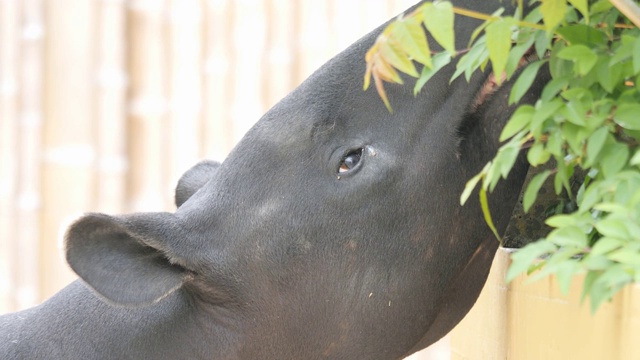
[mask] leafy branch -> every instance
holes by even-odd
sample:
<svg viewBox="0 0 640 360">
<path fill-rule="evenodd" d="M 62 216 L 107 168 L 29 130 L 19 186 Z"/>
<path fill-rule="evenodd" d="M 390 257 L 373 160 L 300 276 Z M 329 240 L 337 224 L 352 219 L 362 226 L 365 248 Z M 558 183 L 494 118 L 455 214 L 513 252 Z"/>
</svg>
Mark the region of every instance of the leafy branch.
<svg viewBox="0 0 640 360">
<path fill-rule="evenodd" d="M 522 57 L 533 51 L 539 60 L 526 64 L 511 89 L 509 104 L 515 104 L 526 94 L 542 65 L 548 63 L 552 78 L 535 104 L 519 106 L 503 129 L 499 140 L 504 142 L 492 161 L 485 165 L 482 171 L 469 180 L 461 196 L 461 203 L 465 202 L 476 187 L 480 185 L 480 202 L 487 223 L 498 238 L 488 206 L 487 194 L 493 190 L 501 178 L 506 178 L 520 152 L 527 148 L 527 161 L 534 167 L 552 163 L 552 168 L 538 173 L 529 183 L 524 193 L 523 204 L 526 212 L 535 203 L 539 190 L 550 180 L 557 195 L 565 190 L 577 203 L 577 209 L 549 217 L 545 222 L 554 229 L 545 237 L 515 252 L 507 277 L 509 281 L 524 272 L 533 273 L 532 280 L 555 274 L 562 290 L 567 293 L 574 274 L 586 274 L 582 295 L 591 299 L 592 311 L 627 284 L 640 281 L 640 115 L 640 8 L 631 0 L 542 0 L 522 19 L 522 0 L 515 14 L 504 16 L 502 8 L 492 14 L 484 14 L 454 7 L 447 1 L 425 3 L 408 15 L 400 17 L 386 28 L 366 55 L 365 91 L 373 78 L 377 91 L 388 109 L 393 111 L 384 89 L 384 82 L 404 84 L 399 72 L 415 78 L 414 93 L 418 93 L 429 79 L 455 57 L 459 57 L 452 80 L 463 74 L 468 81 L 474 71 L 484 71 L 490 63 L 497 83 L 512 77 L 521 64 Z M 484 21 L 474 32 L 466 48 L 457 51 L 454 40 L 454 13 Z M 573 194 L 570 179 L 577 169 L 588 174 L 577 193 Z M 443 50 L 435 53 L 430 48 L 423 27 Z"/>
<path fill-rule="evenodd" d="M 396 70 L 419 79 L 413 92 L 418 93 L 432 75 L 450 62 L 451 58 L 469 52 L 469 48 L 456 51 L 453 24 L 455 14 L 486 21 L 485 25 L 478 28 L 478 33 L 486 26 L 491 37 L 509 35 L 509 28 L 513 25 L 535 29 L 544 30 L 543 26 L 536 23 L 509 18 L 503 18 L 453 6 L 448 2 L 437 2 L 424 4 L 407 16 L 401 16 L 386 28 L 366 54 L 365 58 L 367 65 L 364 80 L 364 90 L 368 89 L 372 76 L 378 92 L 388 110 L 393 111 L 386 94 L 383 81 L 399 84 L 403 84 L 403 80 Z M 428 31 L 445 51 L 438 53 L 431 52 L 421 25 L 424 25 Z M 413 61 L 423 65 L 422 73 L 418 74 Z M 494 63 L 494 68 L 500 69 L 504 69 L 504 65 Z M 495 44 L 506 44 L 502 41 Z M 476 33 L 471 40 L 475 39 Z"/>
</svg>

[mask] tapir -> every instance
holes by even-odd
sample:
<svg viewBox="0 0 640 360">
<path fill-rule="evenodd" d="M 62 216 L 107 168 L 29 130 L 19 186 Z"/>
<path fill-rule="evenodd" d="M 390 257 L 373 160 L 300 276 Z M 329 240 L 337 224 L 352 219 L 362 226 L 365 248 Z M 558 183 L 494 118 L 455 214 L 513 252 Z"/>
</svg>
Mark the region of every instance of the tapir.
<svg viewBox="0 0 640 360">
<path fill-rule="evenodd" d="M 485 282 L 498 242 L 485 222 L 477 200 L 462 206 L 458 200 L 466 182 L 493 157 L 499 146 L 498 135 L 514 108 L 506 102 L 513 80 L 496 88 L 490 69 L 450 82 L 454 64 L 439 71 L 416 97 L 412 92 L 411 79 L 406 78 L 405 85 L 385 85 L 394 112 L 389 112 L 374 90 L 363 91 L 364 57 L 383 27 L 378 28 L 330 60 L 270 110 L 245 135 L 222 163 L 202 162 L 186 173 L 176 187 L 176 212 L 137 213 L 115 216 L 96 213 L 86 214 L 70 226 L 65 237 L 65 257 L 80 279 L 35 308 L 0 317 L 0 359 L 268 359 L 336 359 L 353 360 L 400 359 L 432 344 L 450 331 L 471 308 Z M 495 228 L 505 230 L 528 167 L 521 155 L 510 174 L 489 197 Z M 470 18 L 456 17 L 456 43 L 464 48 L 479 22 Z M 511 2 L 462 0 L 454 4 L 489 14 Z M 535 102 L 545 81 L 542 75 L 522 101 Z"/>
</svg>

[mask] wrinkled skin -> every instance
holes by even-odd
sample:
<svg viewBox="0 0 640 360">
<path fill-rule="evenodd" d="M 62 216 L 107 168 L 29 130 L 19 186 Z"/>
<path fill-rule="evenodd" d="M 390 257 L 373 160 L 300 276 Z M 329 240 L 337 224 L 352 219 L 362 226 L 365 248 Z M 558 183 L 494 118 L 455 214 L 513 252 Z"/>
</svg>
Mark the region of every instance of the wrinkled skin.
<svg viewBox="0 0 640 360">
<path fill-rule="evenodd" d="M 453 66 L 436 75 L 416 99 L 411 86 L 386 85 L 394 113 L 390 115 L 374 90 L 362 92 L 363 57 L 380 28 L 334 58 L 278 104 L 252 128 L 222 164 L 202 163 L 186 174 L 178 186 L 176 213 L 147 213 L 118 216 L 88 214 L 70 227 L 66 239 L 66 258 L 82 280 L 72 284 L 41 306 L 0 318 L 0 359 L 51 359 L 398 359 L 424 348 L 445 335 L 469 311 L 485 281 L 498 243 L 484 222 L 476 197 L 462 208 L 458 201 L 465 182 L 492 158 L 498 146 L 497 136 L 513 108 L 506 107 L 509 82 L 490 96 L 483 96 L 489 72 L 476 74 L 468 84 L 463 78 L 449 84 Z M 490 198 L 494 221 L 501 232 L 506 226 L 527 170 L 521 157 L 508 177 Z M 478 22 L 457 18 L 457 44 L 465 44 Z M 461 6 L 489 13 L 499 6 L 494 1 L 456 1 Z M 534 102 L 544 79 L 540 80 L 524 101 Z M 347 162 L 353 168 L 341 173 Z"/>
</svg>

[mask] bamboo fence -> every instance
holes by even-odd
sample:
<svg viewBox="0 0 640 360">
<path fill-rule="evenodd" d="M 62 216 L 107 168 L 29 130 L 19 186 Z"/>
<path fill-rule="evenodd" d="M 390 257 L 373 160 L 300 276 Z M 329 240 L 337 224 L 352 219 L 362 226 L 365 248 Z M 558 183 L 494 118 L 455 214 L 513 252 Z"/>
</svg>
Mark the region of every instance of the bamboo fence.
<svg viewBox="0 0 640 360">
<path fill-rule="evenodd" d="M 591 314 L 588 301 L 580 302 L 584 276 L 574 278 L 567 295 L 562 294 L 554 276 L 532 283 L 526 275 L 522 275 L 507 285 L 504 281 L 510 262 L 510 251 L 501 248 L 495 257 L 489 278 L 475 306 L 450 334 L 451 359 L 460 360 L 505 359 L 532 360 L 562 360 L 566 359 L 599 360 L 603 359 L 624 360 L 640 358 L 640 344 L 637 340 L 640 329 L 640 284 L 628 285 L 610 301 L 602 304 L 595 314 Z"/>
<path fill-rule="evenodd" d="M 44 32 L 43 3 L 38 0 L 4 1 L 0 2 L 0 144 L 0 272 L 0 305 L 7 309 L 21 308 L 36 303 L 40 292 L 40 254 L 39 242 L 42 231 L 41 212 L 41 165 L 43 122 L 43 72 Z"/>
</svg>

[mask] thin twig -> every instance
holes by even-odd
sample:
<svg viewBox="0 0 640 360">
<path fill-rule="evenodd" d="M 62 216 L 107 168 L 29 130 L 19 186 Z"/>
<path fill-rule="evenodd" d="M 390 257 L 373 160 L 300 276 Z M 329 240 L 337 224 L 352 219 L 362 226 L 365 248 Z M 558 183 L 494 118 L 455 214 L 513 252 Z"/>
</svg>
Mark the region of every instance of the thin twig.
<svg viewBox="0 0 640 360">
<path fill-rule="evenodd" d="M 501 17 L 486 14 L 466 9 L 455 7 L 453 7 L 453 12 L 456 14 L 482 20 L 497 20 Z M 518 26 L 525 27 L 533 28 L 541 30 L 546 30 L 546 28 L 542 25 L 534 23 L 521 21 L 517 21 L 516 23 Z"/>
<path fill-rule="evenodd" d="M 640 27 L 640 7 L 632 0 L 609 0 L 615 7 L 638 27 Z"/>
</svg>

